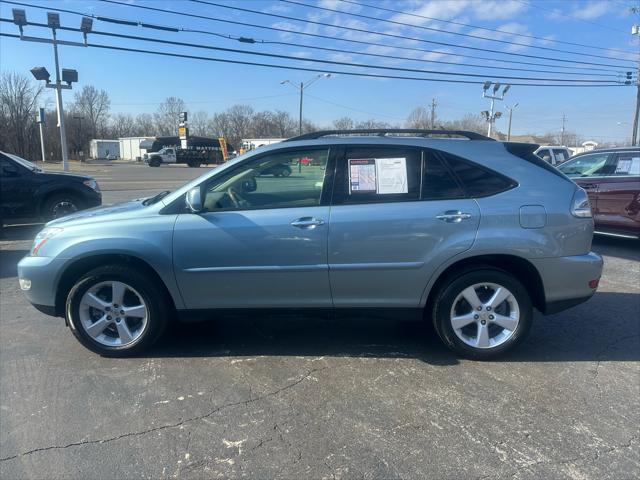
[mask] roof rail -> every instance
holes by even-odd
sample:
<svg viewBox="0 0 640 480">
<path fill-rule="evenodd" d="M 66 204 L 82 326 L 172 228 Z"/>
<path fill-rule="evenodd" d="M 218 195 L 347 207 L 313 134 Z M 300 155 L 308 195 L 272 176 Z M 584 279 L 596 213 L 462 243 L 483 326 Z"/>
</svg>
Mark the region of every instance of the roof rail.
<svg viewBox="0 0 640 480">
<path fill-rule="evenodd" d="M 455 136 L 462 137 L 472 140 L 482 140 L 493 141 L 492 138 L 474 132 L 459 130 L 450 130 L 406 129 L 383 128 L 381 129 L 363 129 L 341 130 L 326 130 L 313 132 L 290 138 L 284 141 L 314 140 L 329 136 L 367 135 L 386 136 L 393 134 L 412 134 L 415 136 L 427 137 L 428 136 L 446 136 L 451 137 Z"/>
</svg>

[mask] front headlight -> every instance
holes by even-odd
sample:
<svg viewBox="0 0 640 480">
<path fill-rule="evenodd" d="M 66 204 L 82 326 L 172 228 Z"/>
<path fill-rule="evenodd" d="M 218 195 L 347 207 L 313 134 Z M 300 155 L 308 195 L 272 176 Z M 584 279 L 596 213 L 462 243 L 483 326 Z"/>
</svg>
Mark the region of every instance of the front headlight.
<svg viewBox="0 0 640 480">
<path fill-rule="evenodd" d="M 35 237 L 31 251 L 31 256 L 37 256 L 39 251 L 49 239 L 63 231 L 63 228 L 57 227 L 49 227 L 40 231 Z"/>
<path fill-rule="evenodd" d="M 96 180 L 92 179 L 90 180 L 86 180 L 82 183 L 86 186 L 96 191 L 96 192 L 100 192 L 100 189 L 98 184 Z"/>
</svg>

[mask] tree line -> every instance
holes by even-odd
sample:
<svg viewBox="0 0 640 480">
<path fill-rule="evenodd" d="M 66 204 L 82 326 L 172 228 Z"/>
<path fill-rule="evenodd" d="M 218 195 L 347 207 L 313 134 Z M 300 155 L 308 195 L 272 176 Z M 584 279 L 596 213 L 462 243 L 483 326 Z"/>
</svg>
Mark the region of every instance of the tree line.
<svg viewBox="0 0 640 480">
<path fill-rule="evenodd" d="M 70 158 L 80 158 L 81 151 L 87 159 L 90 140 L 95 138 L 114 139 L 125 137 L 177 136 L 179 112 L 186 111 L 186 103 L 179 97 L 170 97 L 160 104 L 154 113 L 142 113 L 135 115 L 113 112 L 110 98 L 106 91 L 88 85 L 75 92 L 71 101 L 67 100 L 65 111 L 65 122 Z M 35 119 L 44 97 L 44 86 L 22 74 L 8 72 L 0 74 L 0 124 L 7 126 L 0 130 L 0 149 L 30 159 L 41 159 L 39 129 Z M 222 112 L 210 114 L 203 110 L 189 112 L 188 122 L 191 136 L 225 137 L 228 143 L 238 149 L 243 138 L 287 138 L 298 134 L 298 121 L 285 111 L 257 111 L 248 105 L 235 105 Z M 358 122 L 347 116 L 334 120 L 331 125 L 319 125 L 307 119 L 303 120 L 302 127 L 303 133 L 320 129 L 389 128 L 404 128 L 429 129 L 432 125 L 431 113 L 425 107 L 417 107 L 408 116 L 404 124 L 392 124 L 374 119 Z M 44 132 L 47 161 L 60 161 L 60 142 L 55 104 L 50 101 L 46 106 Z M 468 114 L 458 120 L 446 121 L 434 117 L 433 124 L 436 128 L 463 130 L 486 134 L 486 123 L 480 115 Z M 583 140 L 571 132 L 565 132 L 565 144 L 577 144 Z M 559 135 L 551 134 L 540 138 L 552 144 L 559 144 Z"/>
</svg>

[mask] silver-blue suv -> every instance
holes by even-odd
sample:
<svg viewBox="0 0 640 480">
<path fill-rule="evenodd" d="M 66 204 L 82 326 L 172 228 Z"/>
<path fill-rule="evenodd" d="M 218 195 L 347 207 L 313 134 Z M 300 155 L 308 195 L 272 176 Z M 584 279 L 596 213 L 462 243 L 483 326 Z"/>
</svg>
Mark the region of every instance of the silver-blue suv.
<svg viewBox="0 0 640 480">
<path fill-rule="evenodd" d="M 588 300 L 596 290 L 602 269 L 602 258 L 590 251 L 593 227 L 589 202 L 584 190 L 533 154 L 536 145 L 498 142 L 474 133 L 453 131 L 369 130 L 316 132 L 253 151 L 211 171 L 174 192 L 164 192 L 150 198 L 78 213 L 49 223 L 36 237 L 30 253 L 18 265 L 20 287 L 38 310 L 63 317 L 80 343 L 100 354 L 118 356 L 134 354 L 154 343 L 173 318 L 186 318 L 189 313 L 225 309 L 406 309 L 432 321 L 443 343 L 461 355 L 482 360 L 499 355 L 522 341 L 530 328 L 534 309 L 548 315 Z M 288 165 L 292 173 L 287 176 L 261 175 L 277 165 Z"/>
</svg>

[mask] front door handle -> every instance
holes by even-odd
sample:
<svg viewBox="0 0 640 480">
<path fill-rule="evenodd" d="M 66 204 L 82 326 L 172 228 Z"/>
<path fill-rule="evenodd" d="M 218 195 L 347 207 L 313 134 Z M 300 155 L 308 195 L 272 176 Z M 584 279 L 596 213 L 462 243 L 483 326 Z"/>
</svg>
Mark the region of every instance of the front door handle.
<svg viewBox="0 0 640 480">
<path fill-rule="evenodd" d="M 436 216 L 436 218 L 445 222 L 450 223 L 459 223 L 464 220 L 471 218 L 471 214 L 458 211 L 454 210 L 450 210 Z"/>
<path fill-rule="evenodd" d="M 591 183 L 589 184 L 584 184 L 580 185 L 583 189 L 588 190 L 596 189 L 598 186 L 598 184 L 595 184 Z"/>
<path fill-rule="evenodd" d="M 291 222 L 290 224 L 295 227 L 303 229 L 313 229 L 324 224 L 324 220 L 320 219 L 317 219 L 313 217 L 302 217 L 298 219 Z"/>
</svg>

